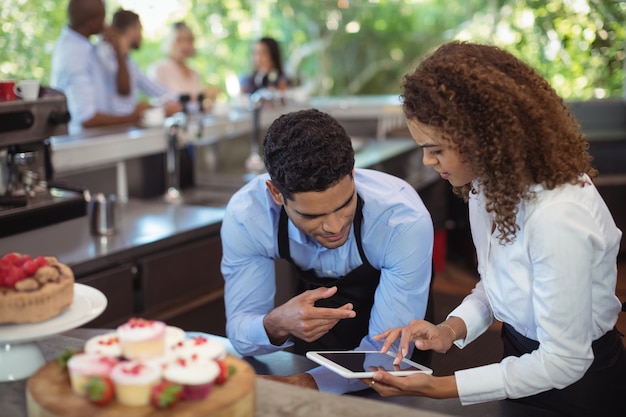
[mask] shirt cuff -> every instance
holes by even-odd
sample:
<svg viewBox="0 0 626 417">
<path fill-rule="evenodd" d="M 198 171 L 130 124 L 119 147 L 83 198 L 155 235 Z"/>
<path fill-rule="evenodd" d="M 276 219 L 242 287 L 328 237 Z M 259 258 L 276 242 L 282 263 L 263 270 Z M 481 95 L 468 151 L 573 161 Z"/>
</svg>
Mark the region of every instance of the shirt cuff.
<svg viewBox="0 0 626 417">
<path fill-rule="evenodd" d="M 501 400 L 507 398 L 504 386 L 504 379 L 500 364 L 491 364 L 485 366 L 457 371 L 455 373 L 456 382 L 459 396 L 462 405 L 469 405 L 489 401 Z"/>
<path fill-rule="evenodd" d="M 264 316 L 260 314 L 260 316 L 253 318 L 250 322 L 248 327 L 249 331 L 249 336 L 248 340 L 260 347 L 264 352 L 256 354 L 261 354 L 270 353 L 273 351 L 277 351 L 282 350 L 293 345 L 293 342 L 288 338 L 282 345 L 273 345 L 266 332 L 263 322 Z"/>
<path fill-rule="evenodd" d="M 466 327 L 466 335 L 464 339 L 455 340 L 454 344 L 461 349 L 470 343 L 487 330 L 492 321 L 490 312 L 479 304 L 472 301 L 464 301 L 448 315 L 446 319 L 453 317 L 461 318 L 464 322 Z"/>
</svg>

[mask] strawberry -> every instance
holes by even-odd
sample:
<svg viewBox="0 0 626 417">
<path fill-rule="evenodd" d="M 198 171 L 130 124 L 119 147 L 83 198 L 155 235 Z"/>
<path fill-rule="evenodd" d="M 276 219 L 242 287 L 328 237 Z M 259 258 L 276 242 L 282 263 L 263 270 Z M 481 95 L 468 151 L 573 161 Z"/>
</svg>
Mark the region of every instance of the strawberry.
<svg viewBox="0 0 626 417">
<path fill-rule="evenodd" d="M 43 256 L 37 256 L 34 260 L 38 267 L 39 268 L 44 266 L 48 266 L 49 264 L 48 260 Z"/>
<path fill-rule="evenodd" d="M 19 266 L 12 265 L 7 268 L 3 270 L 2 277 L 3 285 L 12 288 L 14 287 L 16 283 L 26 278 L 26 274 Z"/>
<path fill-rule="evenodd" d="M 14 252 L 9 252 L 2 257 L 2 259 L 7 261 L 11 263 L 12 264 L 21 257 L 21 256 Z"/>
<path fill-rule="evenodd" d="M 36 261 L 31 259 L 26 261 L 22 264 L 22 268 L 26 274 L 26 276 L 33 276 L 35 273 L 39 268 L 39 267 L 36 262 Z"/>
<path fill-rule="evenodd" d="M 20 257 L 19 257 L 13 261 L 13 265 L 21 267 L 26 262 L 32 260 L 32 258 L 28 255 L 24 255 Z"/>
<path fill-rule="evenodd" d="M 224 360 L 216 360 L 216 362 L 220 368 L 220 372 L 215 380 L 215 384 L 221 385 L 227 382 L 227 381 L 235 372 L 236 368 L 232 365 L 229 366 Z"/>
<path fill-rule="evenodd" d="M 164 381 L 153 387 L 151 393 L 151 403 L 155 408 L 164 409 L 171 408 L 177 404 L 181 400 L 183 392 L 183 386 L 168 381 Z"/>
<path fill-rule="evenodd" d="M 106 405 L 114 399 L 114 385 L 110 378 L 97 376 L 90 376 L 86 386 L 87 398 L 92 404 L 100 406 Z"/>
</svg>

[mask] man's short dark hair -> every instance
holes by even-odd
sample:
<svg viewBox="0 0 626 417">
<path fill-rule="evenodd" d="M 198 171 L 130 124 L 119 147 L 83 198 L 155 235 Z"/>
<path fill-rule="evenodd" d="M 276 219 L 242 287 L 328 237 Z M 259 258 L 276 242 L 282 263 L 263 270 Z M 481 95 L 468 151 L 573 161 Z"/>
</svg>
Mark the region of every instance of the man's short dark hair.
<svg viewBox="0 0 626 417">
<path fill-rule="evenodd" d="M 130 27 L 136 25 L 139 21 L 139 15 L 129 10 L 119 9 L 114 13 L 112 21 L 112 26 L 119 30 L 123 32 Z"/>
<path fill-rule="evenodd" d="M 263 150 L 265 166 L 273 182 L 286 199 L 292 199 L 293 193 L 316 191 L 321 192 L 336 184 L 347 175 L 351 175 L 354 165 L 354 153 L 350 137 L 336 119 L 327 114 L 315 109 L 310 109 L 289 113 L 281 116 L 270 125 L 265 137 Z"/>
</svg>

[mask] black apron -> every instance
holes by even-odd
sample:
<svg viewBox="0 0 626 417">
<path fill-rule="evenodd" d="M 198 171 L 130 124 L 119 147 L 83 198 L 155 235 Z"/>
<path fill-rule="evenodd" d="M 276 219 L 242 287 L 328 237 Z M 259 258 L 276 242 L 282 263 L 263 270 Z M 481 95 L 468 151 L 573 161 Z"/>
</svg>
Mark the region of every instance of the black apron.
<svg viewBox="0 0 626 417">
<path fill-rule="evenodd" d="M 351 302 L 357 317 L 339 321 L 329 332 L 314 342 L 306 342 L 294 336 L 294 353 L 304 355 L 309 350 L 349 350 L 358 347 L 363 337 L 368 334 L 370 313 L 374 303 L 374 294 L 380 280 L 380 271 L 374 268 L 369 262 L 363 250 L 361 234 L 363 200 L 357 194 L 357 205 L 353 225 L 354 233 L 360 257 L 364 263 L 343 277 L 335 278 L 326 278 L 320 277 L 312 270 L 303 270 L 293 262 L 290 253 L 288 234 L 288 217 L 283 207 L 280 214 L 278 237 L 279 256 L 290 262 L 296 269 L 298 273 L 297 294 L 321 287 L 328 287 L 337 286 L 337 291 L 331 298 L 319 300 L 315 303 L 316 307 L 336 308 Z M 411 359 L 421 364 L 429 366 L 432 355 L 431 351 L 421 351 L 414 349 Z M 429 292 L 426 315 L 425 319 L 432 320 L 433 311 L 431 292 Z M 388 314 L 394 314 L 392 306 L 387 306 Z"/>
<path fill-rule="evenodd" d="M 592 343 L 592 347 L 594 354 L 594 360 L 591 366 L 580 380 L 562 389 L 554 389 L 521 399 L 511 400 L 554 411 L 564 416 L 579 416 L 583 417 L 596 416 L 608 417 L 615 416 L 626 416 L 626 350 L 623 345 L 619 332 L 614 328 Z M 520 356 L 538 349 L 539 345 L 537 341 L 524 337 L 508 324 L 504 322 L 501 333 L 504 346 L 504 356 Z"/>
<path fill-rule="evenodd" d="M 294 349 L 295 353 L 303 354 L 311 350 L 343 350 L 354 349 L 359 345 L 362 338 L 368 334 L 370 313 L 374 302 L 374 294 L 380 279 L 380 271 L 371 266 L 364 253 L 361 240 L 362 209 L 363 201 L 357 194 L 357 206 L 353 223 L 354 232 L 360 257 L 364 263 L 343 277 L 331 278 L 318 277 L 314 270 L 303 270 L 293 262 L 290 253 L 288 234 L 288 216 L 282 208 L 279 224 L 278 239 L 279 255 L 294 265 L 298 273 L 298 279 L 297 294 L 321 287 L 337 286 L 337 291 L 331 298 L 318 300 L 315 304 L 316 307 L 336 308 L 348 303 L 352 303 L 356 318 L 341 320 L 326 334 L 312 343 L 294 337 L 295 344 Z"/>
</svg>

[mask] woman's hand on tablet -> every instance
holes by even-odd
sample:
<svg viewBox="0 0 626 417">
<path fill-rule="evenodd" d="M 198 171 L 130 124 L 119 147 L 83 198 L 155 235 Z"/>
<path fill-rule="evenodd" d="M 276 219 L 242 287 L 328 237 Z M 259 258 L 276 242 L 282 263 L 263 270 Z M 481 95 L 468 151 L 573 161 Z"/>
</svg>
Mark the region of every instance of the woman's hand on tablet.
<svg viewBox="0 0 626 417">
<path fill-rule="evenodd" d="M 424 396 L 432 398 L 451 398 L 458 397 L 458 391 L 456 385 L 455 376 L 437 377 L 423 373 L 418 373 L 407 376 L 394 376 L 384 371 L 379 371 L 375 373 L 372 379 L 361 379 L 361 381 L 379 393 L 382 397 L 403 396 Z"/>
<path fill-rule="evenodd" d="M 403 357 L 407 356 L 409 351 L 409 343 L 414 342 L 416 348 L 422 350 L 433 350 L 439 353 L 445 353 L 451 346 L 455 339 L 451 330 L 448 325 L 444 326 L 443 325 L 437 326 L 425 320 L 412 320 L 408 325 L 401 327 L 390 329 L 372 338 L 377 341 L 385 340 L 381 350 L 384 353 L 388 352 L 392 344 L 400 337 L 399 350 L 394 363 L 399 363 Z"/>
</svg>

